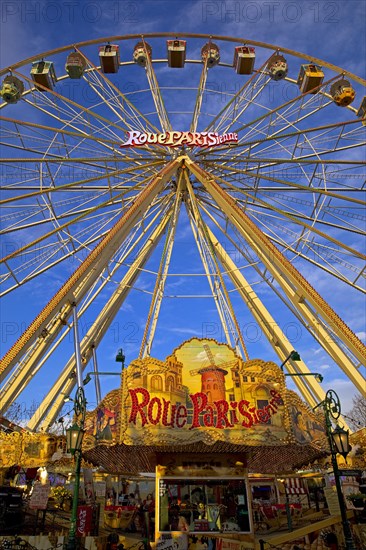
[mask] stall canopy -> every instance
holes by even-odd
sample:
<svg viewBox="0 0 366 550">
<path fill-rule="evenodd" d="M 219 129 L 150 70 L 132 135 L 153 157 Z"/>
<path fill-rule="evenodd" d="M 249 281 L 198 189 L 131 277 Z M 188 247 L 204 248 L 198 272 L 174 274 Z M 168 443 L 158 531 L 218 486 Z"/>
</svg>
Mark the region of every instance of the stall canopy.
<svg viewBox="0 0 366 550">
<path fill-rule="evenodd" d="M 302 480 L 299 478 L 287 478 L 285 481 L 285 486 L 287 494 L 298 495 L 303 494 L 307 494 L 307 490 L 304 486 Z"/>
</svg>

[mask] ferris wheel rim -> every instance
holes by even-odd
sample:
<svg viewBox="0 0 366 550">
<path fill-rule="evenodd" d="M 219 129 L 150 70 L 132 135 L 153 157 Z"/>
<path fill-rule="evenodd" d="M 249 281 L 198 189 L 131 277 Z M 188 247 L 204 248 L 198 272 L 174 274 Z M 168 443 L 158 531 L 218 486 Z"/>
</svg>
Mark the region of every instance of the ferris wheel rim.
<svg viewBox="0 0 366 550">
<path fill-rule="evenodd" d="M 39 59 L 51 55 L 66 52 L 77 47 L 89 46 L 99 44 L 104 42 L 119 41 L 146 38 L 173 38 L 171 37 L 217 40 L 241 44 L 246 45 L 246 44 L 284 53 L 307 60 L 307 61 L 320 64 L 325 67 L 338 73 L 338 74 L 347 76 L 362 85 L 366 87 L 366 80 L 351 72 L 327 61 L 317 57 L 281 46 L 276 45 L 254 40 L 250 38 L 241 38 L 235 37 L 201 33 L 174 33 L 162 32 L 160 33 L 138 33 L 107 36 L 85 41 L 77 42 L 42 52 L 21 61 L 0 69 L 0 76 L 6 75 L 5 74 Z"/>
</svg>

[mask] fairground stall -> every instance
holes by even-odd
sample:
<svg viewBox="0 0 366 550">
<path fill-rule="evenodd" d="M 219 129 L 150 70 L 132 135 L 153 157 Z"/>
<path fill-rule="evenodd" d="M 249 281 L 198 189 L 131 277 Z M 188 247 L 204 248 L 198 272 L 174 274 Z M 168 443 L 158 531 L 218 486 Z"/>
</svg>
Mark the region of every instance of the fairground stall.
<svg viewBox="0 0 366 550">
<path fill-rule="evenodd" d="M 84 458 L 111 473 L 127 476 L 143 473 L 155 476 L 156 483 L 153 496 L 134 492 L 120 496 L 113 492 L 104 512 L 105 522 L 119 529 L 131 518 L 129 530 L 134 531 L 144 522 L 145 532 L 155 543 L 183 534 L 184 544 L 192 544 L 203 538 L 219 545 L 223 538 L 240 540 L 241 548 L 254 548 L 255 523 L 265 523 L 266 501 L 278 507 L 286 519 L 285 501 L 281 499 L 282 482 L 275 478 L 276 474 L 293 474 L 294 469 L 327 455 L 327 446 L 322 412 L 315 414 L 301 400 L 298 395 L 286 388 L 284 374 L 276 364 L 259 360 L 244 361 L 229 347 L 214 340 L 193 338 L 185 342 L 163 361 L 149 357 L 132 361 L 123 373 L 121 388 L 109 393 L 94 412 L 86 415 L 87 434 L 84 440 Z M 248 476 L 254 472 L 266 477 L 266 497 L 262 503 L 258 495 L 263 484 Z M 139 502 L 140 521 L 135 520 L 135 500 Z M 296 512 L 296 503 L 292 503 L 290 513 Z"/>
<path fill-rule="evenodd" d="M 159 550 L 175 544 L 182 550 L 198 550 L 203 547 L 212 550 L 230 550 L 270 548 L 269 544 L 285 549 L 327 548 L 326 541 L 342 540 L 342 530 L 322 410 L 315 414 L 293 391 L 286 389 L 284 372 L 276 364 L 258 359 L 244 362 L 229 346 L 210 339 L 192 339 L 185 342 L 163 361 L 151 358 L 133 360 L 123 371 L 120 387 L 108 393 L 95 410 L 86 413 L 81 479 L 77 511 L 77 536 L 88 542 L 90 549 L 108 548 L 109 541 L 118 541 L 128 548 L 143 540 Z M 69 533 L 72 495 L 75 490 L 74 461 L 66 451 L 65 437 L 20 429 L 11 433 L 0 432 L 3 498 L 12 503 L 2 524 L 5 535 L 16 531 L 27 537 L 29 530 L 24 533 L 24 510 L 20 488 L 27 500 L 32 519 L 31 532 L 52 531 L 58 545 Z M 365 429 L 351 436 L 352 451 L 346 462 L 339 459 L 340 472 L 349 516 L 363 519 L 365 502 L 352 498 L 363 493 L 366 486 L 365 463 Z M 46 544 L 39 535 L 35 545 Z M 354 531 L 364 536 L 360 524 Z"/>
</svg>

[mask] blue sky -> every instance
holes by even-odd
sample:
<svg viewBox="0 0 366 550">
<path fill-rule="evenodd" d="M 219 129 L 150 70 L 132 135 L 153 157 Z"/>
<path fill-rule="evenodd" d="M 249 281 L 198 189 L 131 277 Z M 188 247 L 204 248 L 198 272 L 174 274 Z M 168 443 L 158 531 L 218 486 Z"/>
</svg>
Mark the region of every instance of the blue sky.
<svg viewBox="0 0 366 550">
<path fill-rule="evenodd" d="M 3 0 L 1 6 L 1 67 L 6 67 L 36 54 L 77 42 L 116 35 L 166 32 L 177 33 L 198 33 L 245 38 L 281 46 L 323 59 L 365 78 L 366 31 L 365 26 L 366 3 L 362 0 L 336 1 L 202 1 L 117 1 L 7 1 Z M 183 340 L 195 336 L 207 336 L 222 339 L 214 303 L 206 299 L 181 301 L 178 309 L 173 299 L 167 299 L 164 303 L 152 354 L 162 359 Z M 53 270 L 52 275 L 42 276 L 3 299 L 1 310 L 2 332 L 2 347 L 5 352 L 77 265 L 71 259 L 63 269 Z M 149 296 L 144 291 L 151 288 L 151 278 L 145 273 L 112 325 L 98 352 L 100 370 L 118 370 L 114 360 L 117 349 L 123 346 L 128 362 L 137 355 L 145 320 Z M 281 310 L 281 326 L 310 369 L 322 372 L 325 378 L 323 389 L 332 387 L 341 395 L 344 411 L 352 405 L 353 390 L 343 373 L 335 367 L 324 351 L 311 339 L 291 315 Z M 307 264 L 302 264 L 301 270 L 315 288 L 321 293 L 361 339 L 365 338 L 364 298 L 349 290 L 343 295 L 343 286 L 333 279 L 331 288 L 328 279 Z M 190 294 L 184 274 L 188 271 L 200 271 L 190 238 L 187 220 L 181 219 L 176 246 L 173 253 L 174 272 L 181 275 L 168 280 L 169 293 Z M 238 318 L 250 356 L 276 361 L 274 354 L 243 305 L 234 297 Z M 227 95 L 238 90 L 238 81 L 227 72 L 219 76 L 213 72 L 208 75 L 211 88 L 222 95 L 212 94 L 203 106 L 207 112 L 221 107 Z M 24 393 L 22 399 L 27 403 L 40 399 L 47 391 L 48 376 L 42 373 L 35 389 Z M 123 92 L 133 91 L 139 82 L 138 67 L 131 67 L 128 77 L 120 83 Z M 269 289 L 260 287 L 260 295 L 274 315 L 280 305 Z M 148 96 L 142 93 L 134 98 L 139 109 L 147 109 Z M 104 392 L 116 386 L 111 377 L 103 380 Z M 80 327 L 82 335 L 93 316 L 93 310 Z M 223 59 L 231 63 L 231 49 L 223 48 Z M 58 368 L 48 365 L 49 378 L 56 376 Z M 172 109 L 176 98 L 167 94 L 167 102 Z M 166 77 L 166 68 L 162 66 L 156 71 L 159 76 Z M 190 41 L 196 54 L 200 46 L 199 41 Z M 122 60 L 131 59 L 121 45 Z M 157 40 L 154 44 L 154 57 L 160 48 Z M 204 283 L 194 291 L 205 293 Z M 62 62 L 57 58 L 57 70 L 62 71 Z M 12 243 L 6 242 L 2 248 L 5 253 Z M 152 270 L 159 266 L 157 260 L 152 260 Z M 64 356 L 57 356 L 56 361 L 61 364 Z M 92 403 L 95 398 L 91 392 L 88 398 Z M 59 89 L 68 90 L 64 82 Z M 342 113 L 336 112 L 335 117 L 341 117 Z M 353 246 L 360 248 L 358 241 Z"/>
</svg>

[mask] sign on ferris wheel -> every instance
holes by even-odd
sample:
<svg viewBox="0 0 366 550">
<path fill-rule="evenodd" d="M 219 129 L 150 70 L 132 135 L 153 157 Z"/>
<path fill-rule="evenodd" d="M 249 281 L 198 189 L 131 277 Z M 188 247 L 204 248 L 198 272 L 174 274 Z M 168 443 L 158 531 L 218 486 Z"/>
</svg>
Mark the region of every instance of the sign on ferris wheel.
<svg viewBox="0 0 366 550">
<path fill-rule="evenodd" d="M 220 135 L 216 132 L 192 132 L 188 131 L 184 132 L 178 131 L 169 131 L 162 133 L 144 133 L 137 131 L 127 131 L 127 141 L 120 145 L 121 148 L 126 147 L 142 146 L 148 144 L 156 144 L 171 147 L 176 147 L 184 145 L 191 147 L 208 147 L 221 145 L 225 143 L 238 143 L 238 137 L 237 133 L 228 133 Z"/>
</svg>

